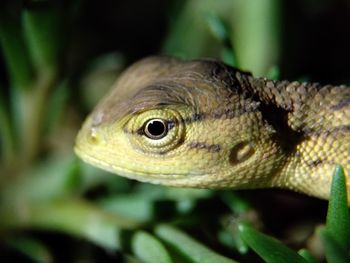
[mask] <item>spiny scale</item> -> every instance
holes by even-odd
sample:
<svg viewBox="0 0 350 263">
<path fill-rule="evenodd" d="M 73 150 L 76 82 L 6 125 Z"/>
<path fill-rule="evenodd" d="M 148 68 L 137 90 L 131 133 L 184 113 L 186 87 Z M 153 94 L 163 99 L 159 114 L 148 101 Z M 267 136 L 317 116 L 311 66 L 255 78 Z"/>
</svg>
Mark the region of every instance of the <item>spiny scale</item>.
<svg viewBox="0 0 350 263">
<path fill-rule="evenodd" d="M 180 187 L 211 188 L 215 189 L 228 188 L 236 189 L 277 187 L 290 189 L 321 198 L 328 198 L 332 173 L 336 164 L 341 163 L 344 167 L 348 177 L 350 169 L 350 88 L 343 86 L 335 86 L 283 81 L 273 81 L 262 78 L 254 78 L 248 73 L 240 71 L 215 60 L 204 60 L 184 61 L 173 58 L 161 57 L 151 57 L 143 60 L 133 65 L 123 73 L 111 91 L 99 104 L 85 122 L 77 138 L 75 150 L 82 159 L 89 163 L 122 176 L 142 181 Z M 171 127 L 159 138 L 148 138 L 145 131 L 148 121 L 160 120 L 164 127 Z"/>
</svg>

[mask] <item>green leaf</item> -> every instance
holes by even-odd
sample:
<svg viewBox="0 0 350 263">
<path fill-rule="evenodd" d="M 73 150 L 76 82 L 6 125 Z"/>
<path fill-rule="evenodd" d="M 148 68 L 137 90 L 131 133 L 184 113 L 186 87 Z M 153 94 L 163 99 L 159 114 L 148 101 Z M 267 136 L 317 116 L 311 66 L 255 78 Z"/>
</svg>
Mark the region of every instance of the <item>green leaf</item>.
<svg viewBox="0 0 350 263">
<path fill-rule="evenodd" d="M 32 2 L 29 8 L 25 9 L 23 13 L 23 21 L 24 31 L 31 57 L 34 64 L 39 73 L 48 74 L 53 74 L 58 64 L 59 55 L 63 45 L 62 40 L 60 16 L 61 6 L 53 4 L 50 0 L 44 2 Z"/>
<path fill-rule="evenodd" d="M 162 263 L 170 263 L 172 262 L 171 258 L 169 254 L 161 242 L 156 238 L 150 234 L 146 232 L 142 231 L 137 231 L 134 235 L 132 239 L 132 251 L 142 262 L 149 263 L 157 262 Z"/>
<path fill-rule="evenodd" d="M 7 14 L 5 10 L 0 10 L 0 40 L 1 48 L 3 52 L 7 66 L 8 74 L 9 74 L 12 86 L 18 89 L 28 89 L 32 83 L 32 66 L 30 62 L 28 51 L 23 38 L 20 24 L 19 20 Z"/>
<path fill-rule="evenodd" d="M 222 46 L 223 46 L 221 51 L 220 58 L 227 64 L 233 66 L 237 66 L 236 63 L 236 58 L 235 53 L 231 44 L 230 38 L 231 34 L 230 30 L 229 30 L 227 25 L 217 14 L 213 13 L 209 13 L 206 17 L 207 24 L 213 35 L 215 37 L 219 40 Z"/>
<path fill-rule="evenodd" d="M 211 262 L 219 263 L 223 263 L 236 262 L 228 258 L 218 254 L 192 238 L 178 229 L 175 228 L 168 225 L 160 225 L 155 228 L 155 232 L 157 236 L 158 236 L 178 252 L 186 258 L 189 262 L 208 263 L 213 263 Z"/>
<path fill-rule="evenodd" d="M 104 54 L 94 59 L 89 65 L 84 73 L 80 82 L 81 84 L 81 88 L 80 95 L 86 109 L 92 110 L 95 106 L 110 89 L 113 84 L 118 77 L 118 76 L 125 67 L 125 61 L 123 54 L 116 52 Z"/>
<path fill-rule="evenodd" d="M 13 163 L 16 158 L 15 153 L 15 140 L 10 115 L 10 111 L 9 111 L 7 103 L 6 104 L 5 99 L 1 90 L 1 84 L 0 87 L 0 153 L 3 159 L 3 163 L 4 167 L 8 167 L 9 166 Z"/>
<path fill-rule="evenodd" d="M 60 231 L 72 235 L 83 238 L 103 247 L 107 249 L 116 249 L 121 247 L 121 233 L 123 229 L 134 229 L 139 227 L 139 223 L 122 215 L 110 214 L 97 206 L 85 201 L 71 198 L 67 199 L 63 199 L 46 202 L 39 202 L 33 203 L 28 200 L 22 201 L 22 204 L 10 204 L 0 207 L 0 214 L 3 215 L 0 219 L 0 225 L 2 229 L 9 229 L 24 228 L 39 229 L 49 231 Z M 25 207 L 26 216 L 23 216 L 23 207 Z"/>
<path fill-rule="evenodd" d="M 242 238 L 248 245 L 250 247 L 261 257 L 268 263 L 278 263 L 282 262 L 287 263 L 308 263 L 305 259 L 289 248 L 284 245 L 279 241 L 273 238 L 259 232 L 251 227 L 245 223 L 240 223 L 238 226 L 239 231 Z"/>
<path fill-rule="evenodd" d="M 27 256 L 35 262 L 40 263 L 49 262 L 53 262 L 53 259 L 49 251 L 45 246 L 45 245 L 40 242 L 36 240 L 31 238 L 22 237 L 20 238 L 16 238 L 9 241 L 8 240 L 9 245 L 13 247 Z"/>
<path fill-rule="evenodd" d="M 247 212 L 251 207 L 251 206 L 247 200 L 246 200 L 236 193 L 232 191 L 224 191 L 220 193 L 220 196 L 221 198 L 224 202 L 230 209 L 234 214 L 241 214 Z"/>
<path fill-rule="evenodd" d="M 108 211 L 112 213 L 122 214 L 132 219 L 144 222 L 149 221 L 152 219 L 154 212 L 154 208 L 152 200 L 144 198 L 144 196 L 136 193 L 131 193 L 129 194 L 120 194 L 115 196 L 103 198 L 99 202 L 102 207 Z"/>
<path fill-rule="evenodd" d="M 230 35 L 226 25 L 225 24 L 216 14 L 212 13 L 211 13 L 206 16 L 206 18 L 207 22 L 210 29 L 214 36 L 222 42 L 224 43 L 229 42 L 229 39 Z"/>
<path fill-rule="evenodd" d="M 278 66 L 276 65 L 272 66 L 268 71 L 266 75 L 267 77 L 268 78 L 274 80 L 278 80 L 280 77 L 280 70 Z"/>
<path fill-rule="evenodd" d="M 298 251 L 298 254 L 308 261 L 310 263 L 317 263 L 317 261 L 315 257 L 306 249 L 302 249 Z"/>
<path fill-rule="evenodd" d="M 350 258 L 349 255 L 342 245 L 339 243 L 327 229 L 322 229 L 320 232 L 320 236 L 325 248 L 325 252 L 327 260 L 327 262 L 332 263 L 345 263 L 350 262 Z"/>
<path fill-rule="evenodd" d="M 231 26 L 233 34 L 231 36 L 231 41 L 234 48 L 238 64 L 240 68 L 251 71 L 255 76 L 265 76 L 270 68 L 278 63 L 280 52 L 280 18 L 281 8 L 280 6 L 283 1 L 277 0 L 236 0 L 232 9 L 231 22 Z"/>
<path fill-rule="evenodd" d="M 221 52 L 221 54 L 220 56 L 223 62 L 231 66 L 236 67 L 237 67 L 237 63 L 236 56 L 233 49 L 230 47 L 224 47 Z"/>
<path fill-rule="evenodd" d="M 327 221 L 326 226 L 327 230 L 333 237 L 343 248 L 345 250 L 350 251 L 350 217 L 348 208 L 347 203 L 347 197 L 346 180 L 343 168 L 339 165 L 337 165 L 333 177 L 330 197 L 327 215 Z"/>
<path fill-rule="evenodd" d="M 46 201 L 64 197 L 68 195 L 70 196 L 76 193 L 76 190 L 79 186 L 81 178 L 77 161 L 71 154 L 64 158 L 58 157 L 48 159 L 36 166 L 32 170 L 28 169 L 24 175 L 13 180 L 0 192 L 2 200 L 7 203 L 19 203 L 25 200 L 33 202 L 46 202 Z M 12 194 L 16 192 L 16 196 Z"/>
<path fill-rule="evenodd" d="M 62 114 L 64 110 L 64 106 L 65 106 L 69 96 L 69 85 L 67 80 L 63 80 L 58 87 L 54 90 L 53 90 L 52 94 L 49 99 L 50 99 L 48 106 L 47 113 L 45 117 L 45 126 L 46 130 L 51 131 L 53 131 L 57 126 L 61 124 L 60 120 L 59 119 Z"/>
<path fill-rule="evenodd" d="M 222 243 L 232 249 L 233 248 L 237 250 L 240 254 L 246 254 L 249 250 L 249 249 L 246 243 L 241 239 L 240 235 L 235 234 L 231 234 L 228 230 L 221 230 L 219 233 L 218 237 L 221 243 Z"/>
<path fill-rule="evenodd" d="M 169 31 L 170 31 L 165 42 L 163 50 L 165 54 L 174 55 L 186 58 L 197 58 L 203 56 L 219 57 L 221 52 L 220 51 L 223 47 L 222 38 L 228 38 L 226 29 L 223 28 L 223 23 L 217 19 L 213 20 L 213 18 L 219 18 L 223 20 L 229 21 L 232 14 L 233 0 L 190 0 L 185 2 L 184 6 L 177 16 Z"/>
</svg>

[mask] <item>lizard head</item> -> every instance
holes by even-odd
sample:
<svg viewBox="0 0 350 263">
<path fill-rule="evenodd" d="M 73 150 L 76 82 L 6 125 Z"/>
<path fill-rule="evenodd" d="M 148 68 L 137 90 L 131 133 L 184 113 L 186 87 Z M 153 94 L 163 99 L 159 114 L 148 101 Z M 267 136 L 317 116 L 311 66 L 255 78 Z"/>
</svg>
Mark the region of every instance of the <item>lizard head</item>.
<svg viewBox="0 0 350 263">
<path fill-rule="evenodd" d="M 273 130 L 266 127 L 259 112 L 259 102 L 255 101 L 241 90 L 241 84 L 235 76 L 236 70 L 216 61 L 209 60 L 185 61 L 163 57 L 145 59 L 133 65 L 122 74 L 112 90 L 99 104 L 85 122 L 77 137 L 75 151 L 86 162 L 119 175 L 142 181 L 174 186 L 213 188 L 225 188 L 232 187 L 243 188 L 260 186 L 261 182 L 268 182 L 264 176 L 278 165 L 279 148 L 272 140 Z"/>
</svg>

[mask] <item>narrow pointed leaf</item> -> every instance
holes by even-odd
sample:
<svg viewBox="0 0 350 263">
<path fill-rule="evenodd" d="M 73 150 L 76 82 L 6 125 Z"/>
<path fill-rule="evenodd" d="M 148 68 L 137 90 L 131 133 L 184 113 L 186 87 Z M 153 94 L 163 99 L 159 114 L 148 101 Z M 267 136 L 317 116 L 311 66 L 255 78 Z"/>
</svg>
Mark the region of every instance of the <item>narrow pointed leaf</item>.
<svg viewBox="0 0 350 263">
<path fill-rule="evenodd" d="M 337 242 L 337 241 L 333 236 L 333 235 L 329 233 L 326 229 L 323 229 L 320 233 L 321 241 L 322 239 L 325 248 L 325 252 L 327 260 L 327 262 L 332 263 L 345 263 L 350 262 L 350 258 L 349 255 L 346 250 L 344 250 L 343 246 Z"/>
<path fill-rule="evenodd" d="M 186 258 L 189 262 L 200 263 L 213 263 L 211 262 L 220 263 L 224 263 L 235 262 L 235 261 L 223 256 L 218 254 L 192 238 L 186 234 L 179 230 L 173 227 L 166 225 L 159 225 L 155 230 L 156 235 L 158 236 L 178 252 Z"/>
<path fill-rule="evenodd" d="M 279 241 L 273 238 L 259 232 L 248 225 L 244 223 L 240 223 L 238 227 L 241 236 L 244 241 L 261 257 L 268 263 L 277 263 L 281 262 L 288 263 L 307 263 L 307 261 L 301 256 L 289 248 L 284 245 Z"/>
<path fill-rule="evenodd" d="M 335 170 L 332 183 L 331 192 L 328 210 L 327 217 L 327 230 L 333 237 L 343 248 L 345 250 L 350 250 L 350 220 L 349 211 L 347 203 L 347 194 L 345 177 L 343 168 L 339 164 Z"/>
<path fill-rule="evenodd" d="M 310 263 L 317 263 L 317 261 L 315 257 L 306 249 L 302 249 L 298 251 L 299 256 L 300 255 Z"/>
</svg>

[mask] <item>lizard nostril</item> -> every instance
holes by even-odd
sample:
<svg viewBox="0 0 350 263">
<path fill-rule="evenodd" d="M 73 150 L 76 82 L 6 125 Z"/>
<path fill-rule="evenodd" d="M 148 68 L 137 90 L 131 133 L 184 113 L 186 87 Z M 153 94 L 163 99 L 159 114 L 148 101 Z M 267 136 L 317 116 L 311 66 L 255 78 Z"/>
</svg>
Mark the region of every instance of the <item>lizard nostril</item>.
<svg viewBox="0 0 350 263">
<path fill-rule="evenodd" d="M 98 135 L 98 133 L 97 133 L 95 128 L 91 128 L 91 130 L 89 132 L 88 137 L 88 141 L 93 144 L 98 144 L 100 141 L 100 137 Z"/>
</svg>

